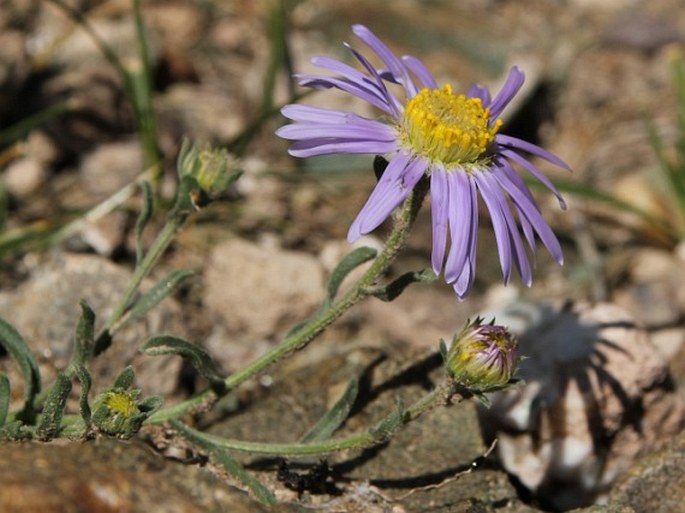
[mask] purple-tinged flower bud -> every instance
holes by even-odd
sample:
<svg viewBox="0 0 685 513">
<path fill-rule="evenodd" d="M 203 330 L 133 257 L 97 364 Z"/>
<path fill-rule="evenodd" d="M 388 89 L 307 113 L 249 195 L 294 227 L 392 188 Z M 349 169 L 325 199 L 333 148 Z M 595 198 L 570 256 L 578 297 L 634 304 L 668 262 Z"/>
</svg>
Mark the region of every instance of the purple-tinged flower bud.
<svg viewBox="0 0 685 513">
<path fill-rule="evenodd" d="M 482 324 L 482 318 L 477 318 L 474 322 L 467 324 L 463 331 L 455 337 L 447 355 L 447 367 L 450 374 L 458 384 L 474 392 L 479 393 L 494 391 L 502 388 L 510 382 L 515 372 L 519 358 L 518 353 L 518 344 L 506 327 L 494 324 L 494 320 L 488 324 Z"/>
</svg>

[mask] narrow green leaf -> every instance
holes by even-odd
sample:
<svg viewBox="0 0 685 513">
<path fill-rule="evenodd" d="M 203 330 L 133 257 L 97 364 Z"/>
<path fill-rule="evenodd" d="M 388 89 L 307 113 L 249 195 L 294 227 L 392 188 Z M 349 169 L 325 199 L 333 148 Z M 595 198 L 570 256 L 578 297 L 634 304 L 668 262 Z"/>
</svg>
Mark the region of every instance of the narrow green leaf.
<svg viewBox="0 0 685 513">
<path fill-rule="evenodd" d="M 389 439 L 395 431 L 401 427 L 405 422 L 405 418 L 406 410 L 401 400 L 398 400 L 396 408 L 393 412 L 376 425 L 369 429 L 369 431 L 377 441 L 381 441 Z"/>
<path fill-rule="evenodd" d="M 378 251 L 369 247 L 360 247 L 347 254 L 337 265 L 332 272 L 326 287 L 326 295 L 315 316 L 317 316 L 326 311 L 332 304 L 344 279 L 349 275 L 349 273 L 362 264 L 376 257 Z M 301 329 L 308 324 L 311 320 L 306 320 L 297 324 L 287 332 L 286 338 L 293 336 Z"/>
<path fill-rule="evenodd" d="M 311 320 L 306 320 L 299 322 L 289 330 L 286 334 L 285 338 L 289 338 L 293 336 L 299 331 L 306 326 L 307 326 L 310 321 Z"/>
<path fill-rule="evenodd" d="M 667 181 L 667 188 L 672 194 L 674 199 L 678 204 L 681 214 L 685 215 L 685 169 L 680 169 L 677 163 L 671 162 L 667 154 L 667 150 L 662 139 L 659 135 L 653 120 L 647 119 L 646 124 L 647 130 L 652 147 L 656 155 L 659 165 L 664 177 Z"/>
<path fill-rule="evenodd" d="M 246 471 L 240 462 L 231 457 L 227 451 L 218 449 L 210 450 L 210 456 L 216 463 L 222 467 L 231 475 L 238 479 L 241 483 L 249 488 L 257 500 L 266 505 L 272 505 L 276 504 L 276 499 L 272 491 L 268 488 L 256 478 Z"/>
<path fill-rule="evenodd" d="M 92 380 L 90 374 L 84 365 L 75 365 L 75 373 L 81 385 L 81 388 L 79 400 L 79 408 L 80 414 L 86 426 L 90 427 L 92 414 L 88 399 L 89 392 L 92 386 Z"/>
<path fill-rule="evenodd" d="M 361 247 L 352 251 L 341 260 L 332 272 L 327 285 L 326 296 L 322 309 L 327 308 L 334 300 L 338 292 L 340 285 L 350 272 L 362 264 L 376 257 L 377 253 L 375 249 L 368 247 Z"/>
<path fill-rule="evenodd" d="M 202 433 L 192 429 L 178 421 L 172 421 L 171 424 L 182 436 L 208 453 L 210 457 L 214 462 L 222 467 L 231 475 L 238 479 L 243 485 L 247 486 L 257 499 L 261 502 L 268 505 L 272 505 L 276 503 L 275 495 L 264 485 L 257 479 L 246 471 L 240 463 L 229 455 L 227 451 L 222 448 L 218 447 L 210 440 L 204 437 Z"/>
<path fill-rule="evenodd" d="M 446 344 L 444 340 L 440 338 L 439 347 L 439 352 L 442 358 L 443 364 L 447 365 L 448 357 L 448 349 Z"/>
<path fill-rule="evenodd" d="M 118 389 L 125 390 L 129 388 L 133 384 L 135 377 L 135 372 L 132 366 L 130 365 L 123 369 L 116 379 L 112 387 L 114 389 Z"/>
<path fill-rule="evenodd" d="M 143 196 L 143 206 L 135 224 L 135 236 L 136 262 L 139 264 L 143 258 L 144 252 L 142 241 L 143 232 L 154 212 L 154 197 L 152 189 L 148 181 L 143 181 L 141 185 Z"/>
<path fill-rule="evenodd" d="M 153 413 L 161 407 L 163 403 L 163 397 L 154 395 L 156 396 L 150 396 L 139 402 L 138 407 L 141 412 L 145 414 L 145 418 L 149 417 Z"/>
<path fill-rule="evenodd" d="M 336 402 L 333 406 L 300 440 L 301 443 L 319 442 L 328 439 L 336 431 L 347 418 L 356 399 L 358 394 L 358 380 L 353 377 L 349 382 L 343 394 Z"/>
<path fill-rule="evenodd" d="M 67 399 L 72 389 L 72 380 L 64 373 L 59 373 L 53 386 L 48 394 L 40 421 L 38 425 L 37 432 L 40 439 L 49 440 L 58 436 L 61 428 L 61 423 Z"/>
<path fill-rule="evenodd" d="M 85 300 L 81 300 L 80 304 L 82 312 L 77 326 L 75 340 L 76 341 L 73 361 L 75 365 L 82 365 L 92 358 L 94 349 L 94 334 L 95 314 Z"/>
<path fill-rule="evenodd" d="M 8 377 L 4 373 L 0 373 L 0 429 L 4 426 L 7 419 L 10 404 L 11 394 L 11 390 L 10 383 Z"/>
<path fill-rule="evenodd" d="M 40 391 L 41 385 L 40 373 L 36 360 L 27 344 L 18 332 L 8 323 L 4 320 L 0 318 L 0 343 L 12 356 L 17 361 L 22 372 L 26 383 L 24 408 L 16 417 L 21 420 L 29 424 L 34 417 L 33 404 L 36 394 Z"/>
<path fill-rule="evenodd" d="M 217 367 L 213 359 L 203 348 L 184 339 L 171 336 L 158 336 L 150 339 L 144 344 L 141 350 L 144 354 L 153 356 L 170 354 L 177 355 L 189 360 L 195 369 L 204 377 L 209 381 L 211 386 L 218 392 L 224 391 L 225 387 L 224 379 L 218 372 Z"/>
<path fill-rule="evenodd" d="M 378 287 L 368 291 L 369 294 L 387 302 L 394 300 L 411 284 L 420 282 L 427 283 L 431 283 L 437 279 L 437 275 L 430 269 L 426 269 L 419 271 L 405 273 L 387 285 L 382 287 Z"/>
<path fill-rule="evenodd" d="M 611 194 L 575 181 L 558 179 L 553 181 L 554 185 L 560 192 L 565 193 L 572 194 L 578 197 L 600 202 L 610 206 L 637 216 L 663 230 L 667 233 L 673 233 L 673 227 L 669 220 L 662 217 L 653 215 L 638 207 Z M 524 177 L 525 184 L 535 189 L 545 188 L 542 184 L 534 178 Z"/>
<path fill-rule="evenodd" d="M 142 317 L 169 295 L 185 279 L 194 273 L 188 270 L 179 270 L 171 273 L 164 278 L 138 299 L 127 314 L 125 322 L 127 323 Z M 125 323 L 122 323 L 119 328 Z"/>
<path fill-rule="evenodd" d="M 677 97 L 677 123 L 678 131 L 676 145 L 677 152 L 680 159 L 680 165 L 685 167 L 685 59 L 681 51 L 673 57 L 672 63 L 672 71 L 673 81 Z M 681 171 L 685 174 L 685 168 Z"/>
</svg>

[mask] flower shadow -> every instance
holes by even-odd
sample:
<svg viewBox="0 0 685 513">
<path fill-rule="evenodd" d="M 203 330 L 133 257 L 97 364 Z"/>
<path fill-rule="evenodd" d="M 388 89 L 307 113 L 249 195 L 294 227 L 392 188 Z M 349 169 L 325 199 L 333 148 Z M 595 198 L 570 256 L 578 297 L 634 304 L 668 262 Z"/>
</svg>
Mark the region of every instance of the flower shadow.
<svg viewBox="0 0 685 513">
<path fill-rule="evenodd" d="M 515 389 L 493 394 L 491 408 L 480 411 L 482 430 L 486 440 L 499 439 L 498 453 L 503 466 L 530 497 L 544 507 L 561 511 L 593 503 L 606 494 L 617 477 L 627 469 L 637 455 L 680 423 L 673 383 L 664 360 L 650 341 L 647 332 L 640 328 L 630 314 L 612 304 L 567 303 L 562 305 L 525 303 L 512 306 L 496 314 L 498 322 L 508 324 L 519 337 L 522 358 L 518 376 L 526 383 Z M 674 412 L 672 422 L 662 422 L 670 408 Z"/>
</svg>

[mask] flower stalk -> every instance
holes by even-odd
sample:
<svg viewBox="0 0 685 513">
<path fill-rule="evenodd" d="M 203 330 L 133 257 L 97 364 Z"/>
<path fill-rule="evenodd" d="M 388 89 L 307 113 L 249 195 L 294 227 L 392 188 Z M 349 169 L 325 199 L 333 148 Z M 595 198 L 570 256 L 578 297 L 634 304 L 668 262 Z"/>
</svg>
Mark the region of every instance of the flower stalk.
<svg viewBox="0 0 685 513">
<path fill-rule="evenodd" d="M 185 437 L 192 441 L 200 441 L 218 448 L 245 452 L 285 456 L 319 455 L 351 449 L 364 449 L 387 441 L 400 429 L 408 423 L 417 419 L 425 413 L 441 405 L 448 404 L 458 392 L 453 380 L 447 379 L 437 387 L 422 397 L 405 410 L 400 405 L 372 427 L 363 432 L 345 437 L 330 439 L 317 442 L 301 443 L 280 443 L 254 442 L 224 438 L 219 436 L 198 432 L 178 421 L 172 420 L 171 425 Z M 458 395 L 460 401 L 464 396 Z"/>
<path fill-rule="evenodd" d="M 274 363 L 292 352 L 304 348 L 330 325 L 353 306 L 371 294 L 372 287 L 386 272 L 404 245 L 427 190 L 427 183 L 421 186 L 417 186 L 404 203 L 395 218 L 392 231 L 388 237 L 383 251 L 378 255 L 369 268 L 351 289 L 329 307 L 286 338 L 278 345 L 240 370 L 226 378 L 224 392 L 227 393 L 242 383 L 255 376 Z M 197 413 L 209 409 L 220 397 L 213 388 L 208 388 L 199 394 L 185 401 L 158 411 L 148 419 L 148 423 L 158 424 L 180 417 L 189 413 Z"/>
</svg>

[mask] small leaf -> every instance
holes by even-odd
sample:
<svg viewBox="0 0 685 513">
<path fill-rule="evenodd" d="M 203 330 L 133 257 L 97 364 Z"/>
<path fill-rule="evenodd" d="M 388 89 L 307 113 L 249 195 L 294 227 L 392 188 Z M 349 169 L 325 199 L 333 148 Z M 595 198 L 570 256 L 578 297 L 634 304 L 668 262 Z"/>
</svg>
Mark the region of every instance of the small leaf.
<svg viewBox="0 0 685 513">
<path fill-rule="evenodd" d="M 15 441 L 29 440 L 33 438 L 33 430 L 18 420 L 7 423 L 0 431 L 0 436 L 4 439 Z"/>
<path fill-rule="evenodd" d="M 11 390 L 10 383 L 8 377 L 4 373 L 0 373 L 0 428 L 2 428 L 6 422 L 9 410 L 10 401 L 11 397 Z"/>
<path fill-rule="evenodd" d="M 128 312 L 125 321 L 119 324 L 118 328 L 127 323 L 142 317 L 157 305 L 170 294 L 171 294 L 180 283 L 194 273 L 188 270 L 179 270 L 171 273 L 155 285 L 138 299 Z"/>
<path fill-rule="evenodd" d="M 210 440 L 204 437 L 202 433 L 192 429 L 178 421 L 173 420 L 171 424 L 182 436 L 192 443 L 196 445 L 209 454 L 210 458 L 217 464 L 224 468 L 228 473 L 236 478 L 251 490 L 255 497 L 261 502 L 268 505 L 272 505 L 276 503 L 276 499 L 272 492 L 258 480 L 246 471 L 240 463 L 229 455 L 227 451 L 222 448 L 218 447 Z"/>
<path fill-rule="evenodd" d="M 36 360 L 27 344 L 18 332 L 8 323 L 0 318 L 0 343 L 12 356 L 18 363 L 26 382 L 24 409 L 16 416 L 20 420 L 29 423 L 34 418 L 33 405 L 36 394 L 40 391 L 41 385 L 40 373 Z"/>
<path fill-rule="evenodd" d="M 92 358 L 94 349 L 94 334 L 95 314 L 85 300 L 81 300 L 80 304 L 82 312 L 77 327 L 75 340 L 76 340 L 74 357 L 73 360 L 75 365 L 82 365 Z"/>
<path fill-rule="evenodd" d="M 81 389 L 79 401 L 79 408 L 80 414 L 87 428 L 90 427 L 91 421 L 91 409 L 88 400 L 88 395 L 92 386 L 92 381 L 89 371 L 82 365 L 75 365 L 75 371 L 76 375 L 81 385 Z"/>
<path fill-rule="evenodd" d="M 188 359 L 195 369 L 204 377 L 209 381 L 211 386 L 219 393 L 223 392 L 225 388 L 224 378 L 219 374 L 215 363 L 211 356 L 202 348 L 186 340 L 177 337 L 169 336 L 158 336 L 150 339 L 144 344 L 141 350 L 144 354 L 152 356 L 173 354 Z"/>
<path fill-rule="evenodd" d="M 61 423 L 67 399 L 72 389 L 72 380 L 64 373 L 59 373 L 53 386 L 49 391 L 37 430 L 38 436 L 43 440 L 49 440 L 58 436 L 61 428 Z"/>
<path fill-rule="evenodd" d="M 135 372 L 132 366 L 130 365 L 124 368 L 116 379 L 112 387 L 114 389 L 118 389 L 125 390 L 129 388 L 133 384 L 135 377 Z"/>
<path fill-rule="evenodd" d="M 362 264 L 376 257 L 377 253 L 375 249 L 368 247 L 361 247 L 352 251 L 341 260 L 332 272 L 327 285 L 326 297 L 323 304 L 322 309 L 327 308 L 333 301 L 338 292 L 340 285 L 350 272 Z"/>
<path fill-rule="evenodd" d="M 141 412 L 144 413 L 146 418 L 156 411 L 162 406 L 163 402 L 163 398 L 160 396 L 148 396 L 138 404 L 138 407 Z"/>
<path fill-rule="evenodd" d="M 367 293 L 386 302 L 396 299 L 404 290 L 408 286 L 413 283 L 423 282 L 424 283 L 431 283 L 437 279 L 437 275 L 430 269 L 425 269 L 420 271 L 405 273 L 387 285 L 385 286 L 367 290 Z"/>
<path fill-rule="evenodd" d="M 136 260 L 137 265 L 141 262 L 144 253 L 142 241 L 142 235 L 145 228 L 153 215 L 154 209 L 154 198 L 151 185 L 147 181 L 143 181 L 141 185 L 143 196 L 143 207 L 136 221 L 135 228 L 135 238 Z"/>
<path fill-rule="evenodd" d="M 303 328 L 309 324 L 310 320 L 308 319 L 309 320 L 305 320 L 298 323 L 289 330 L 286 334 L 285 338 L 289 338 L 293 336 Z"/>
<path fill-rule="evenodd" d="M 442 358 L 443 364 L 447 365 L 448 357 L 448 349 L 446 344 L 444 340 L 440 338 L 439 347 L 439 352 Z"/>
<path fill-rule="evenodd" d="M 214 462 L 222 467 L 231 475 L 238 479 L 241 483 L 249 488 L 257 500 L 266 505 L 272 505 L 276 504 L 276 499 L 272 491 L 267 488 L 264 484 L 245 470 L 241 463 L 230 456 L 227 451 L 218 449 L 209 451 L 210 457 Z"/>
<path fill-rule="evenodd" d="M 392 413 L 376 425 L 369 429 L 369 431 L 377 441 L 382 441 L 389 439 L 395 431 L 401 427 L 405 422 L 405 417 L 406 411 L 401 400 L 398 400 L 396 408 Z"/>
<path fill-rule="evenodd" d="M 353 377 L 349 382 L 343 394 L 336 402 L 333 406 L 300 440 L 301 443 L 308 443 L 322 441 L 328 439 L 340 426 L 347 418 L 358 394 L 358 380 Z"/>
</svg>

